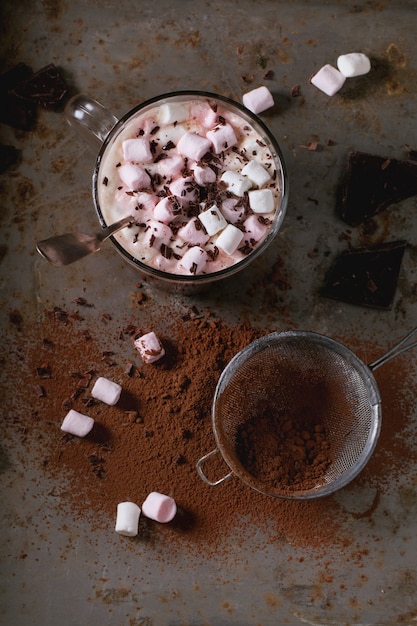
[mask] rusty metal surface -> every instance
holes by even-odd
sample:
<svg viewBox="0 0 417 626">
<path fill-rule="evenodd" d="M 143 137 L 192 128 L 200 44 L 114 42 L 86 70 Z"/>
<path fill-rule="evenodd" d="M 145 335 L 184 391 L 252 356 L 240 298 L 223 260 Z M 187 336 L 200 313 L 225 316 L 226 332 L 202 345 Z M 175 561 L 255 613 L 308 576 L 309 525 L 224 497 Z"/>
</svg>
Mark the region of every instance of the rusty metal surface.
<svg viewBox="0 0 417 626">
<path fill-rule="evenodd" d="M 415 1 L 343 2 L 222 0 L 96 1 L 3 0 L 0 47 L 3 72 L 21 60 L 38 69 L 52 62 L 63 70 L 72 90 L 87 93 L 119 116 L 138 103 L 166 91 L 187 89 L 208 90 L 240 100 L 245 90 L 267 83 L 278 105 L 261 116 L 280 142 L 289 171 L 290 197 L 285 223 L 276 241 L 244 278 L 193 299 L 200 309 L 207 308 L 231 322 L 247 317 L 253 324 L 283 329 L 289 324 L 330 335 L 356 334 L 359 343 L 373 335 L 387 347 L 417 323 L 417 198 L 409 199 L 382 217 L 374 233 L 348 228 L 335 212 L 337 189 L 351 148 L 404 159 L 406 143 L 417 149 L 417 58 L 415 52 L 417 9 Z M 374 549 L 359 568 L 343 554 L 331 556 L 340 563 L 333 580 L 322 580 L 323 563 L 307 559 L 288 545 L 270 546 L 261 554 L 253 553 L 251 540 L 231 551 L 219 572 L 217 563 L 167 554 L 164 562 L 153 562 L 149 549 L 128 566 L 114 535 L 71 526 L 53 498 L 46 500 L 31 466 L 18 467 L 19 450 L 10 449 L 3 464 L 0 617 L 3 624 L 66 624 L 202 625 L 343 624 L 379 625 L 414 624 L 417 618 L 417 471 L 412 464 L 373 514 L 372 525 L 352 523 L 351 533 L 369 533 Z M 82 292 L 104 311 L 128 310 L 137 275 L 108 244 L 100 253 L 59 273 L 35 254 L 35 241 L 77 227 L 93 232 L 98 228 L 89 187 L 95 156 L 64 122 L 61 114 L 41 111 L 36 129 L 28 133 L 0 125 L 1 142 L 21 149 L 21 161 L 0 176 L 2 204 L 1 223 L 0 303 L 2 336 L 6 338 L 10 311 L 18 309 L 27 321 L 36 320 L 42 307 L 69 304 Z M 346 236 L 352 245 L 382 241 L 386 237 L 408 241 L 393 309 L 382 312 L 327 300 L 318 296 L 324 274 L 337 253 L 346 248 Z M 359 50 L 369 54 L 374 68 L 369 75 L 352 80 L 337 97 L 329 98 L 309 84 L 309 76 L 326 63 L 336 64 L 337 55 Z M 366 511 L 375 498 L 374 489 L 346 489 L 337 497 L 349 507 Z M 175 314 L 190 305 L 190 300 L 148 288 L 155 306 L 160 302 Z M 261 281 L 279 258 L 285 289 Z M 301 86 L 298 98 L 290 94 L 293 85 Z M 15 394 L 4 380 L 3 394 Z M 416 407 L 409 431 L 415 433 Z M 273 70 L 272 80 L 264 80 L 265 71 Z M 317 150 L 306 149 L 310 142 L 320 144 Z"/>
</svg>

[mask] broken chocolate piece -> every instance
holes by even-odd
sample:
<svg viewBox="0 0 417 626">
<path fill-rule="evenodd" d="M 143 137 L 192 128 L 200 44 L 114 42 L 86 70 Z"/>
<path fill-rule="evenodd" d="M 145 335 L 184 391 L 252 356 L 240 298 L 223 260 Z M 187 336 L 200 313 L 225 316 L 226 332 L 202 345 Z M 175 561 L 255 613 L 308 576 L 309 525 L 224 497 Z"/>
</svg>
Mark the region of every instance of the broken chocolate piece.
<svg viewBox="0 0 417 626">
<path fill-rule="evenodd" d="M 8 145 L 0 144 L 0 173 L 4 172 L 7 168 L 14 164 L 19 160 L 20 154 L 19 150 L 12 146 Z"/>
<path fill-rule="evenodd" d="M 406 241 L 396 241 L 366 248 L 352 249 L 341 254 L 337 259 L 327 275 L 325 284 L 321 295 L 348 303 L 387 310 L 392 307 L 397 285 L 402 260 L 406 245 Z"/>
<path fill-rule="evenodd" d="M 49 110 L 56 110 L 69 90 L 64 79 L 57 69 L 53 64 L 49 64 L 31 76 L 22 81 L 8 92 L 24 100 L 40 105 Z"/>
<path fill-rule="evenodd" d="M 29 130 L 33 127 L 36 120 L 36 103 L 25 101 L 11 93 L 15 86 L 27 79 L 33 74 L 32 69 L 24 63 L 19 63 L 7 72 L 0 76 L 0 122 L 21 130 Z"/>
<path fill-rule="evenodd" d="M 390 206 L 412 196 L 417 195 L 417 162 L 410 160 L 401 160 L 373 155 L 356 151 L 349 154 L 346 178 L 343 193 L 341 211 L 341 218 L 351 226 L 356 226 L 382 212 Z"/>
</svg>

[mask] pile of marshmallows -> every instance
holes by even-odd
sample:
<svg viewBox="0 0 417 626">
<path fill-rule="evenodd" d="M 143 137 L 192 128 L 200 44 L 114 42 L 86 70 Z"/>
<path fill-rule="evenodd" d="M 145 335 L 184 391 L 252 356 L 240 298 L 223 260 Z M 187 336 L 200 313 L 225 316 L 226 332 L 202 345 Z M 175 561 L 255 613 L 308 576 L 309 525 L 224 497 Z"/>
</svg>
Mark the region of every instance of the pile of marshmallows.
<svg viewBox="0 0 417 626">
<path fill-rule="evenodd" d="M 360 76 L 368 73 L 372 67 L 369 59 L 364 53 L 350 53 L 339 56 L 337 60 L 337 69 L 329 64 L 324 65 L 316 74 L 311 77 L 310 82 L 329 96 L 332 96 L 340 90 L 344 84 L 347 78 Z"/>
<path fill-rule="evenodd" d="M 142 511 L 145 516 L 157 522 L 167 523 L 175 517 L 177 510 L 175 500 L 170 496 L 156 492 L 151 492 L 142 504 Z M 120 534 L 131 537 L 138 535 L 138 526 L 141 509 L 137 504 L 127 501 L 118 504 L 115 531 Z M 147 363 L 152 363 L 165 356 L 165 351 L 160 341 L 154 332 L 150 332 L 134 340 L 134 346 L 139 352 L 143 361 Z M 90 433 L 94 425 L 94 419 L 71 409 L 67 414 L 62 423 L 61 430 L 67 433 L 80 437 L 85 437 Z M 91 391 L 92 397 L 113 407 L 119 401 L 122 391 L 120 384 L 100 376 L 96 381 Z"/>
</svg>

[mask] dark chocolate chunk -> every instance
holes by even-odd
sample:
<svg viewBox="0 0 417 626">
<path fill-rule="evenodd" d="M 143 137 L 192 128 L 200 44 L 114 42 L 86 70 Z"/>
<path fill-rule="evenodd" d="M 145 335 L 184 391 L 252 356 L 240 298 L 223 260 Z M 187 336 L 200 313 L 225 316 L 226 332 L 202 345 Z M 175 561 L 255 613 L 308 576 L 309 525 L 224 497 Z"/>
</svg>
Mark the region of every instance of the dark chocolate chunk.
<svg viewBox="0 0 417 626">
<path fill-rule="evenodd" d="M 21 82 L 28 79 L 33 73 L 31 68 L 23 63 L 19 63 L 7 72 L 0 76 L 0 122 L 21 130 L 31 130 L 36 120 L 36 103 L 25 101 L 11 93 L 15 86 Z"/>
<path fill-rule="evenodd" d="M 341 254 L 337 259 L 327 275 L 322 293 L 324 296 L 352 304 L 388 310 L 392 307 L 395 294 L 403 256 L 406 245 L 406 241 L 396 241 L 366 248 L 352 249 Z"/>
<path fill-rule="evenodd" d="M 401 160 L 373 155 L 356 151 L 349 154 L 346 177 L 341 204 L 341 213 L 342 219 L 352 226 L 356 226 L 382 212 L 392 204 L 397 203 L 409 197 L 417 195 L 417 162 L 410 160 Z"/>
<path fill-rule="evenodd" d="M 31 76 L 22 81 L 9 91 L 13 95 L 24 100 L 40 105 L 49 110 L 56 110 L 69 90 L 64 79 L 57 69 L 53 64 L 49 64 Z"/>
<path fill-rule="evenodd" d="M 20 153 L 18 149 L 13 146 L 0 144 L 0 173 L 4 172 L 8 168 L 19 160 Z"/>
</svg>

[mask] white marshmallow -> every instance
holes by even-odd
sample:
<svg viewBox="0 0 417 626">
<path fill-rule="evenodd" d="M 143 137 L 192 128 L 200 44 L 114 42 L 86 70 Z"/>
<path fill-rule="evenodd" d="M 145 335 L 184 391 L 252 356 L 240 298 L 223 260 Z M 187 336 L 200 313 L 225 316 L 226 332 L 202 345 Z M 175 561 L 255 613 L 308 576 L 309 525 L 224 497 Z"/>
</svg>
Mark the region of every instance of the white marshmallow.
<svg viewBox="0 0 417 626">
<path fill-rule="evenodd" d="M 248 177 L 246 177 L 239 173 L 233 170 L 227 170 L 222 174 L 221 179 L 227 186 L 227 189 L 232 193 L 237 196 L 242 197 L 246 191 L 247 191 L 251 188 L 252 184 Z"/>
<path fill-rule="evenodd" d="M 119 400 L 121 395 L 122 389 L 121 385 L 117 383 L 107 379 L 103 377 L 99 377 L 96 381 L 91 391 L 92 397 L 101 401 L 111 406 L 115 405 Z"/>
<path fill-rule="evenodd" d="M 94 425 L 94 419 L 88 416 L 82 414 L 72 409 L 67 413 L 67 414 L 63 421 L 61 426 L 61 430 L 67 433 L 80 437 L 84 437 L 89 434 L 92 429 Z"/>
<path fill-rule="evenodd" d="M 195 133 L 188 131 L 180 138 L 177 144 L 177 149 L 179 153 L 193 160 L 198 161 L 208 152 L 209 152 L 212 144 L 210 140 Z"/>
<path fill-rule="evenodd" d="M 152 331 L 134 340 L 134 346 L 139 352 L 143 361 L 146 363 L 153 363 L 161 358 L 165 355 L 165 350 L 161 343 L 159 339 L 153 331 Z"/>
<path fill-rule="evenodd" d="M 200 220 L 209 236 L 211 236 L 223 229 L 228 225 L 226 220 L 216 205 L 213 205 L 209 208 L 202 212 L 198 215 L 198 219 Z"/>
<path fill-rule="evenodd" d="M 244 94 L 242 98 L 242 101 L 245 107 L 251 111 L 256 114 L 261 112 L 273 106 L 274 106 L 274 100 L 272 94 L 266 86 L 262 86 Z"/>
<path fill-rule="evenodd" d="M 177 234 L 179 238 L 191 245 L 204 245 L 208 241 L 210 237 L 201 226 L 201 224 L 198 219 L 199 218 L 194 217 L 178 230 Z"/>
<path fill-rule="evenodd" d="M 244 166 L 241 173 L 249 178 L 254 185 L 261 187 L 269 181 L 270 177 L 269 173 L 258 161 L 252 160 Z"/>
<path fill-rule="evenodd" d="M 226 228 L 222 232 L 219 236 L 216 241 L 216 246 L 227 254 L 232 255 L 236 250 L 238 246 L 244 237 L 244 233 L 238 228 L 232 224 L 228 224 Z"/>
<path fill-rule="evenodd" d="M 150 220 L 147 224 L 144 234 L 143 241 L 144 245 L 150 247 L 154 247 L 158 250 L 163 244 L 167 246 L 172 236 L 172 231 L 167 225 L 155 220 Z"/>
<path fill-rule="evenodd" d="M 208 260 L 208 256 L 206 252 L 201 247 L 197 246 L 193 246 L 187 250 L 178 264 L 179 270 L 185 274 L 190 275 L 197 275 L 203 273 L 206 267 Z"/>
<path fill-rule="evenodd" d="M 244 239 L 250 243 L 256 242 L 263 238 L 266 233 L 268 226 L 264 223 L 260 221 L 257 215 L 252 215 L 247 218 L 243 224 L 246 232 L 245 231 Z"/>
<path fill-rule="evenodd" d="M 226 123 L 227 124 L 220 124 L 211 130 L 207 132 L 206 136 L 212 143 L 214 148 L 214 152 L 217 154 L 232 147 L 237 144 L 237 138 L 233 128 L 230 124 Z"/>
<path fill-rule="evenodd" d="M 122 502 L 117 505 L 117 513 L 115 531 L 120 534 L 125 536 L 132 537 L 137 536 L 138 532 L 138 526 L 141 510 L 135 503 L 126 501 L 128 502 Z"/>
<path fill-rule="evenodd" d="M 370 71 L 371 67 L 370 59 L 366 55 L 362 53 L 349 53 L 344 55 L 339 56 L 337 60 L 337 66 L 339 70 L 346 78 L 359 76 L 366 74 Z"/>
<path fill-rule="evenodd" d="M 249 199 L 249 203 L 250 207 L 254 213 L 269 213 L 274 211 L 275 206 L 275 202 L 273 193 L 271 189 L 258 189 L 256 190 L 252 190 L 248 192 Z"/>
<path fill-rule="evenodd" d="M 340 71 L 329 64 L 325 64 L 311 79 L 311 83 L 327 95 L 332 96 L 339 91 L 344 84 L 346 79 L 344 75 Z"/>
<path fill-rule="evenodd" d="M 122 142 L 123 156 L 124 160 L 127 161 L 139 163 L 148 163 L 152 161 L 153 157 L 148 139 L 141 137 L 137 137 L 139 138 L 127 139 Z"/>
<path fill-rule="evenodd" d="M 162 523 L 170 522 L 175 517 L 177 510 L 177 506 L 175 501 L 172 497 L 156 492 L 151 492 L 142 504 L 142 511 L 145 516 L 155 521 Z"/>
<path fill-rule="evenodd" d="M 119 176 L 122 182 L 131 190 L 135 190 L 144 189 L 149 187 L 151 180 L 149 174 L 142 167 L 135 165 L 131 163 L 127 163 L 119 167 L 118 170 Z"/>
<path fill-rule="evenodd" d="M 155 219 L 163 223 L 168 224 L 174 220 L 178 215 L 181 211 L 181 205 L 178 200 L 177 196 L 168 196 L 161 199 L 158 203 L 154 208 L 153 213 Z"/>
<path fill-rule="evenodd" d="M 166 103 L 159 106 L 159 117 L 160 123 L 165 124 L 172 124 L 176 122 L 179 123 L 184 121 L 188 118 L 189 114 L 187 106 L 180 103 Z"/>
</svg>

